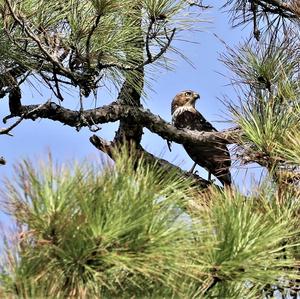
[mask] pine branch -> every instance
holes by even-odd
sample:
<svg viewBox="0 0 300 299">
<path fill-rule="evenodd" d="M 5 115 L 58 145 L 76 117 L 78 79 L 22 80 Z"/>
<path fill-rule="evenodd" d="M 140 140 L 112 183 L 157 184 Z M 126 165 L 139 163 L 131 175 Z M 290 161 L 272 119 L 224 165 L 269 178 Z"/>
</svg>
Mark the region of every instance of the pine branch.
<svg viewBox="0 0 300 299">
<path fill-rule="evenodd" d="M 147 151 L 140 146 L 136 149 L 136 153 L 139 157 L 144 159 L 145 163 L 159 166 L 160 169 L 164 170 L 168 173 L 175 170 L 184 177 L 189 178 L 194 180 L 196 184 L 200 189 L 209 187 L 213 183 L 209 181 L 202 178 L 198 175 L 194 173 L 188 171 L 184 171 L 180 168 L 163 159 L 157 157 Z M 109 156 L 114 160 L 115 159 L 114 154 L 116 152 L 115 149 L 119 145 L 114 142 L 109 142 L 100 137 L 96 135 L 90 136 L 90 141 L 96 148 L 105 153 Z"/>
<path fill-rule="evenodd" d="M 265 5 L 271 5 L 277 9 L 276 12 L 280 15 L 291 18 L 299 18 L 300 16 L 299 12 L 295 9 L 293 4 L 297 4 L 297 1 L 291 1 L 291 3 L 287 3 L 283 1 L 279 0 L 260 0 L 256 2 L 258 3 L 257 4 L 262 6 L 266 9 L 268 9 L 269 8 Z"/>
<path fill-rule="evenodd" d="M 184 129 L 185 130 L 178 129 L 160 117 L 143 108 L 126 105 L 122 105 L 116 102 L 97 108 L 84 110 L 81 113 L 85 121 L 81 123 L 80 116 L 80 112 L 78 111 L 65 108 L 51 101 L 41 105 L 24 105 L 20 106 L 19 110 L 6 117 L 6 120 L 11 117 L 24 115 L 24 119 L 36 120 L 38 118 L 50 119 L 54 121 L 58 121 L 65 125 L 72 127 L 85 127 L 92 126 L 96 124 L 102 124 L 121 120 L 125 121 L 128 120 L 137 123 L 141 126 L 145 127 L 162 138 L 182 144 L 182 143 L 201 144 L 214 143 L 218 142 L 228 144 L 237 143 L 241 134 L 240 129 L 231 129 L 221 132 L 201 132 Z"/>
</svg>

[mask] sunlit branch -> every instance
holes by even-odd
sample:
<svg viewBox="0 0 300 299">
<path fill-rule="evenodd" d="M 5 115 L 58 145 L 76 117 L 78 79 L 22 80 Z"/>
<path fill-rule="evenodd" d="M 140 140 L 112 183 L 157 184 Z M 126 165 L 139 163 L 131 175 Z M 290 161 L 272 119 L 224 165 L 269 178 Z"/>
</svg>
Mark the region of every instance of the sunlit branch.
<svg viewBox="0 0 300 299">
<path fill-rule="evenodd" d="M 188 129 L 181 130 L 177 129 L 172 125 L 164 120 L 159 116 L 154 114 L 149 111 L 138 107 L 134 107 L 127 105 L 121 105 L 116 102 L 110 103 L 112 104 L 92 109 L 84 110 L 80 112 L 65 108 L 51 101 L 41 105 L 29 105 L 19 106 L 17 112 L 16 110 L 9 116 L 4 119 L 12 118 L 11 117 L 24 115 L 25 120 L 26 119 L 36 120 L 38 118 L 45 118 L 61 122 L 62 124 L 77 128 L 80 127 L 87 127 L 111 122 L 115 122 L 119 120 L 129 120 L 139 124 L 165 139 L 182 144 L 187 142 L 197 144 L 206 144 L 210 142 L 219 142 L 229 144 L 238 142 L 241 133 L 237 128 L 222 132 L 202 132 L 187 130 Z M 83 117 L 85 121 L 81 121 Z"/>
</svg>

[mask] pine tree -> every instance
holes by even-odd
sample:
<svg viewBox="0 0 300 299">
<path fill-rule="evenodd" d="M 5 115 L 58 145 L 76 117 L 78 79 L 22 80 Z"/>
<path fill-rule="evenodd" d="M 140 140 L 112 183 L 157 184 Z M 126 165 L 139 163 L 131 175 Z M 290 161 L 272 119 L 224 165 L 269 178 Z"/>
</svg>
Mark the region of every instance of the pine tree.
<svg viewBox="0 0 300 299">
<path fill-rule="evenodd" d="M 262 298 L 275 290 L 285 292 L 297 287 L 299 260 L 299 202 L 292 191 L 284 191 L 284 198 L 278 198 L 277 187 L 270 181 L 247 197 L 236 191 L 211 188 L 205 192 L 201 191 L 194 181 L 184 178 L 177 172 L 167 174 L 157 165 L 150 164 L 142 157 L 137 160 L 134 148 L 123 147 L 120 151 L 114 153 L 115 165 L 106 164 L 104 168 L 89 163 L 56 165 L 50 158 L 38 166 L 28 160 L 20 163 L 16 168 L 16 178 L 14 182 L 7 180 L 2 205 L 18 224 L 16 231 L 6 239 L 6 248 L 1 267 L 1 298 L 63 298 L 67 297 L 82 298 Z"/>
<path fill-rule="evenodd" d="M 226 100 L 236 128 L 221 132 L 196 132 L 177 129 L 142 106 L 141 99 L 147 79 L 146 72 L 153 76 L 158 68 L 168 68 L 168 54 L 178 52 L 173 42 L 200 24 L 202 11 L 210 7 L 201 1 L 139 0 L 40 1 L 32 0 L 0 0 L 0 62 L 1 66 L 0 97 L 7 97 L 10 113 L 3 121 L 17 117 L 16 123 L 0 130 L 0 134 L 8 134 L 25 119 L 47 118 L 78 129 L 86 126 L 93 132 L 98 131 L 98 124 L 120 121 L 114 140 L 108 141 L 96 135 L 91 136 L 91 143 L 114 159 L 114 165 L 94 165 L 89 162 L 58 166 L 50 158 L 44 165 L 38 166 L 27 160 L 16 167 L 16 181 L 8 181 L 2 193 L 2 206 L 16 221 L 16 230 L 5 239 L 5 248 L 1 265 L 0 295 L 4 298 L 62 298 L 66 297 L 83 298 L 270 298 L 280 292 L 284 297 L 296 296 L 299 289 L 299 188 L 300 176 L 299 31 L 300 5 L 298 0 L 283 1 L 275 0 L 229 0 L 223 3 L 233 26 L 252 26 L 252 36 L 246 41 L 222 54 L 221 60 L 232 73 L 232 82 L 240 99 L 239 103 Z M 186 172 L 166 161 L 154 156 L 141 147 L 143 127 L 171 142 L 201 144 L 213 141 L 234 145 L 233 154 L 241 164 L 257 163 L 267 171 L 265 181 L 245 195 L 233 187 L 222 189 L 197 175 Z M 51 90 L 56 99 L 35 105 L 22 105 L 22 87 L 34 78 Z M 111 82 L 119 92 L 117 100 L 108 105 L 84 110 L 84 99 L 98 90 L 103 82 Z M 68 91 L 77 95 L 78 110 L 67 109 L 63 102 Z"/>
</svg>

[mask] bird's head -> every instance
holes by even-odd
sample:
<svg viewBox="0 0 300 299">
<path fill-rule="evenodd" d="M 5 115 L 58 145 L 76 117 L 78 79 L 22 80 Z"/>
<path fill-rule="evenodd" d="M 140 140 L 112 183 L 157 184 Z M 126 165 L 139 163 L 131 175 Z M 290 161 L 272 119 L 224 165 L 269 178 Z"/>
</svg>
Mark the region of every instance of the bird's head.
<svg viewBox="0 0 300 299">
<path fill-rule="evenodd" d="M 196 100 L 200 98 L 200 96 L 199 94 L 195 92 L 190 90 L 185 90 L 187 91 L 183 91 L 177 94 L 174 98 L 171 105 L 171 112 L 172 116 L 176 109 L 183 107 L 188 109 L 192 108 L 195 109 L 195 106 Z"/>
</svg>

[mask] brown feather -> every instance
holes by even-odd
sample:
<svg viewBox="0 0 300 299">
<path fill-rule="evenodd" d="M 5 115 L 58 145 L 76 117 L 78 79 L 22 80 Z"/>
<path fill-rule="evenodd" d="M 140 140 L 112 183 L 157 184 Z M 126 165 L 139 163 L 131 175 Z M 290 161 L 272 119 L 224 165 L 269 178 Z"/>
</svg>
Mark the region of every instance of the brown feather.
<svg viewBox="0 0 300 299">
<path fill-rule="evenodd" d="M 231 185 L 231 175 L 229 169 L 231 165 L 231 161 L 229 152 L 225 144 L 219 143 L 209 143 L 204 145 L 195 145 L 183 144 L 186 151 L 193 161 L 217 177 L 223 185 Z M 176 95 L 172 102 L 171 108 L 173 125 L 180 129 L 186 128 L 191 130 L 211 132 L 216 132 L 217 130 L 204 118 L 200 112 L 195 109 L 195 103 L 199 96 L 197 93 L 189 90 L 180 93 Z"/>
</svg>

